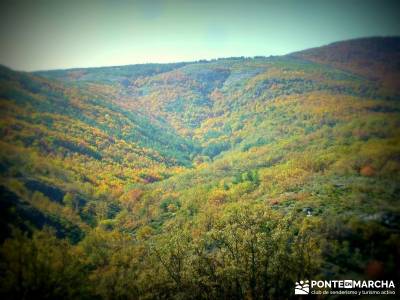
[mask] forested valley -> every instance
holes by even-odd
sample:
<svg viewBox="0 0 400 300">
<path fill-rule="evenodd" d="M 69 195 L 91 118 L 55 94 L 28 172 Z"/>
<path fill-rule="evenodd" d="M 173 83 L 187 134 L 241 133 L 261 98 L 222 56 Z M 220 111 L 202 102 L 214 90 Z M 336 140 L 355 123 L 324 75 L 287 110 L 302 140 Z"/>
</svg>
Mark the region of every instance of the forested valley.
<svg viewBox="0 0 400 300">
<path fill-rule="evenodd" d="M 0 223 L 0 296 L 5 299 L 293 299 L 294 282 L 305 279 L 400 279 L 400 38 L 368 38 L 340 42 L 283 56 L 257 57 L 236 57 L 167 64 L 151 64 L 30 72 L 19 72 L 0 66 Z"/>
</svg>

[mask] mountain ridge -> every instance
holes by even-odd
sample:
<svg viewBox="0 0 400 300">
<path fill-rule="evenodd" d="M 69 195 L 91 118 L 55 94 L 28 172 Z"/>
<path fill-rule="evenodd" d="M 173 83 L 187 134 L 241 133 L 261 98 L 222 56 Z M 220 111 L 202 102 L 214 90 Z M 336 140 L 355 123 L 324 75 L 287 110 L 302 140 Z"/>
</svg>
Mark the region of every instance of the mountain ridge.
<svg viewBox="0 0 400 300">
<path fill-rule="evenodd" d="M 400 86 L 399 78 L 400 52 L 400 37 L 394 36 L 390 37 L 380 37 L 362 38 L 332 43 L 325 46 L 309 49 L 289 54 L 291 56 L 297 57 L 334 66 L 344 70 L 352 71 L 356 74 L 362 75 L 373 80 L 384 82 L 388 87 L 399 88 Z"/>
</svg>

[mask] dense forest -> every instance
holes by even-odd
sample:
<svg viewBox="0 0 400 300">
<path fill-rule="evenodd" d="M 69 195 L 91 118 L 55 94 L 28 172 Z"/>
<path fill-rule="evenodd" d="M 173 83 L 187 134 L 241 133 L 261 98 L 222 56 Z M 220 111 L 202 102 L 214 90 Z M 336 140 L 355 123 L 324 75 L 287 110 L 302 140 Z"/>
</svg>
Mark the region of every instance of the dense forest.
<svg viewBox="0 0 400 300">
<path fill-rule="evenodd" d="M 0 293 L 2 299 L 286 299 L 294 297 L 294 282 L 305 279 L 400 279 L 400 38 L 371 38 L 340 42 L 283 56 L 257 57 L 236 57 L 169 64 L 153 64 L 32 72 L 18 72 L 0 66 L 0 204 L 1 208 Z"/>
</svg>

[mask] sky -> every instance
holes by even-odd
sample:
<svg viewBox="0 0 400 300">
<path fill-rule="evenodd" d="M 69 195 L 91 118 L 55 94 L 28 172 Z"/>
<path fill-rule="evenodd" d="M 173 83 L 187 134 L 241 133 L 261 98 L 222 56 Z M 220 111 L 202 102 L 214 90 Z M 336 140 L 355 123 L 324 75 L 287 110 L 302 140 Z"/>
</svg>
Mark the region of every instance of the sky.
<svg viewBox="0 0 400 300">
<path fill-rule="evenodd" d="M 281 55 L 342 40 L 362 37 L 381 36 L 400 36 L 400 1 L 382 0 L 257 0 L 211 0 L 186 1 L 174 0 L 112 0 L 0 0 L 0 63 L 16 70 L 28 71 L 80 67 L 93 67 L 155 62 L 173 62 L 236 56 Z"/>
</svg>

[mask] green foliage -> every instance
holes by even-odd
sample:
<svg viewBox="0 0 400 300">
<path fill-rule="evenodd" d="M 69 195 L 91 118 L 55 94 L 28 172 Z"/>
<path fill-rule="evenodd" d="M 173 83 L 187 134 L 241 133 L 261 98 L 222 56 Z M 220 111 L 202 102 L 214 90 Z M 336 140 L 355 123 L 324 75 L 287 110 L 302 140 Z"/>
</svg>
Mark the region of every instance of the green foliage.
<svg viewBox="0 0 400 300">
<path fill-rule="evenodd" d="M 45 299 L 70 299 L 78 297 L 84 299 L 86 294 L 87 288 L 83 280 L 85 280 L 82 263 L 76 257 L 70 244 L 64 240 L 57 239 L 53 233 L 49 230 L 45 230 L 40 232 L 35 232 L 31 238 L 19 231 L 14 231 L 14 238 L 5 241 L 1 248 L 1 256 L 2 260 L 1 269 L 3 276 L 0 288 L 0 293 L 4 298 L 11 299 L 38 298 Z"/>
</svg>

